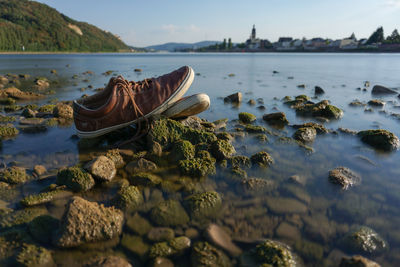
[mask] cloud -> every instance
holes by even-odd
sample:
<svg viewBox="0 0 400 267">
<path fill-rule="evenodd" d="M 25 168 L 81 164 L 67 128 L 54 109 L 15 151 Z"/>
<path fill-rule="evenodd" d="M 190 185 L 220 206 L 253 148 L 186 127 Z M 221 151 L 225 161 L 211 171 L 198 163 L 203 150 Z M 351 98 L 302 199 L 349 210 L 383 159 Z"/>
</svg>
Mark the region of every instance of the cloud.
<svg viewBox="0 0 400 267">
<path fill-rule="evenodd" d="M 393 8 L 400 8 L 400 0 L 385 0 L 385 5 L 386 5 Z"/>
</svg>

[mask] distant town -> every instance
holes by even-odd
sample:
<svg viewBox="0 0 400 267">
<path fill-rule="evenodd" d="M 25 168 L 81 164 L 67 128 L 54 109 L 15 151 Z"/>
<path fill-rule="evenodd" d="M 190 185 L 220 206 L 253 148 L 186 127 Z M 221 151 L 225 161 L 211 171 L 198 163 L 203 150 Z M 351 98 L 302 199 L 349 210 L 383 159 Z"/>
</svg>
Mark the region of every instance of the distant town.
<svg viewBox="0 0 400 267">
<path fill-rule="evenodd" d="M 400 52 L 400 36 L 397 30 L 394 30 L 391 35 L 390 35 L 385 38 L 383 28 L 379 27 L 368 39 L 357 39 L 354 33 L 350 36 L 346 38 L 334 40 L 332 39 L 316 38 L 308 39 L 295 39 L 291 37 L 280 37 L 278 41 L 274 42 L 268 41 L 270 40 L 258 38 L 256 34 L 256 28 L 254 24 L 249 39 L 242 43 L 233 44 L 230 38 L 224 40 L 208 46 L 196 48 L 196 47 L 182 49 L 178 49 L 175 51 L 186 52 Z"/>
</svg>

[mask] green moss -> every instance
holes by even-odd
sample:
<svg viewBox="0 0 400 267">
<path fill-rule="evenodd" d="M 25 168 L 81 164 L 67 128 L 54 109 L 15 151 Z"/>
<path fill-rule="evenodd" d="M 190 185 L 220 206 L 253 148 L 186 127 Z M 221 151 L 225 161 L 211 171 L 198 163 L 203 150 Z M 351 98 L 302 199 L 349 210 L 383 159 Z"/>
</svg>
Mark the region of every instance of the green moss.
<svg viewBox="0 0 400 267">
<path fill-rule="evenodd" d="M 8 105 L 4 106 L 4 111 L 7 112 L 15 112 L 21 110 L 22 110 L 23 107 L 18 105 L 14 105 L 16 104 L 12 105 Z"/>
<path fill-rule="evenodd" d="M 246 125 L 245 127 L 245 131 L 251 133 L 263 133 L 267 132 L 267 129 L 265 127 L 253 125 Z"/>
<path fill-rule="evenodd" d="M 30 195 L 24 198 L 20 201 L 20 204 L 27 207 L 32 206 L 43 204 L 51 201 L 58 195 L 64 191 L 61 190 L 55 190 L 53 191 L 45 192 L 35 195 Z"/>
<path fill-rule="evenodd" d="M 40 112 L 49 113 L 53 113 L 53 111 L 56 106 L 57 105 L 49 104 L 48 105 L 44 105 L 39 108 L 38 111 Z"/>
<path fill-rule="evenodd" d="M 181 140 L 186 140 L 190 142 L 195 145 L 201 143 L 210 143 L 217 139 L 215 134 L 202 130 L 197 130 L 187 127 L 176 121 L 169 119 L 163 118 L 153 122 L 151 129 L 148 134 L 148 137 L 151 142 L 157 142 L 161 144 L 164 148 L 169 146 L 176 141 Z"/>
<path fill-rule="evenodd" d="M 262 134 L 257 134 L 255 137 L 258 141 L 263 142 L 268 142 L 269 140 L 267 136 L 268 135 Z"/>
<path fill-rule="evenodd" d="M 118 149 L 114 149 L 107 151 L 107 152 L 105 156 L 112 160 L 114 163 L 116 168 L 122 168 L 125 164 L 124 160 L 120 153 Z"/>
<path fill-rule="evenodd" d="M 0 104 L 3 105 L 14 105 L 16 102 L 16 100 L 12 98 L 7 98 L 3 99 L 0 99 Z"/>
<path fill-rule="evenodd" d="M 187 160 L 182 160 L 178 162 L 178 167 L 180 171 L 183 175 L 187 175 L 191 177 L 201 177 L 209 175 L 212 175 L 216 173 L 215 163 L 215 159 L 211 157 L 211 155 L 206 151 L 202 150 L 197 153 L 195 158 Z"/>
<path fill-rule="evenodd" d="M 371 130 L 361 131 L 357 134 L 361 139 L 361 141 L 375 148 L 384 150 L 389 151 L 398 149 L 400 146 L 400 142 L 397 136 L 390 132 L 386 130 L 380 129 L 376 130 Z"/>
<path fill-rule="evenodd" d="M 255 253 L 258 259 L 264 263 L 276 267 L 291 267 L 296 265 L 294 261 L 293 256 L 289 248 L 283 244 L 275 241 L 270 240 L 266 240 L 266 241 L 256 246 Z"/>
<path fill-rule="evenodd" d="M 24 244 L 20 253 L 18 254 L 16 259 L 20 266 L 33 267 L 40 267 L 53 266 L 55 265 L 52 258 L 51 253 L 51 252 L 44 248 L 33 245 L 28 244 Z"/>
<path fill-rule="evenodd" d="M 231 267 L 232 265 L 228 257 L 220 250 L 211 245 L 207 242 L 197 242 L 193 247 L 191 257 L 192 267 L 203 267 L 205 266 L 210 267 Z"/>
<path fill-rule="evenodd" d="M 5 116 L 0 114 L 0 123 L 7 123 L 16 121 L 16 117 L 12 116 Z"/>
<path fill-rule="evenodd" d="M 0 172 L 0 181 L 2 181 L 11 184 L 18 184 L 25 183 L 29 178 L 26 173 L 25 168 L 13 166 L 14 167 L 9 167 L 4 170 Z"/>
<path fill-rule="evenodd" d="M 226 132 L 220 132 L 222 133 L 218 133 L 217 136 L 218 139 L 223 140 L 230 142 L 234 139 L 231 134 L 230 134 Z"/>
<path fill-rule="evenodd" d="M 189 209 L 192 219 L 197 220 L 202 220 L 206 218 L 213 218 L 217 217 L 221 208 L 222 204 L 222 200 L 220 196 L 217 192 L 213 191 L 201 193 L 195 194 L 190 196 L 185 199 L 185 203 Z"/>
<path fill-rule="evenodd" d="M 182 160 L 186 160 L 194 158 L 195 152 L 195 148 L 189 141 L 183 140 L 179 140 L 174 143 L 172 147 L 171 154 L 172 158 L 177 161 Z"/>
<path fill-rule="evenodd" d="M 182 206 L 178 201 L 174 200 L 168 200 L 158 204 L 158 205 L 151 210 L 150 217 L 152 221 L 158 225 L 165 226 L 171 226 L 184 225 L 188 223 L 189 217 L 186 212 Z"/>
<path fill-rule="evenodd" d="M 133 175 L 128 178 L 131 184 L 136 185 L 148 186 L 153 187 L 161 183 L 162 179 L 157 175 L 149 173 L 141 172 Z"/>
<path fill-rule="evenodd" d="M 60 170 L 57 175 L 56 183 L 59 185 L 65 185 L 70 189 L 76 192 L 87 191 L 91 189 L 95 184 L 95 182 L 92 176 L 83 169 L 75 166 Z"/>
<path fill-rule="evenodd" d="M 249 168 L 251 167 L 251 162 L 249 157 L 240 155 L 239 156 L 235 156 L 230 159 L 230 163 L 232 167 Z"/>
<path fill-rule="evenodd" d="M 242 112 L 238 114 L 239 120 L 244 123 L 250 123 L 256 120 L 256 116 L 250 113 L 246 112 Z"/>
<path fill-rule="evenodd" d="M 117 194 L 113 201 L 114 205 L 119 208 L 127 210 L 135 210 L 139 208 L 143 203 L 144 201 L 142 193 L 139 190 L 136 186 L 126 186 L 128 187 L 123 187 Z"/>
<path fill-rule="evenodd" d="M 345 236 L 343 242 L 345 247 L 349 250 L 354 253 L 378 253 L 383 251 L 388 248 L 388 246 L 385 240 L 383 240 L 381 236 L 371 228 L 364 226 L 362 226 L 355 230 L 351 232 Z"/>
<path fill-rule="evenodd" d="M 307 104 L 296 107 L 296 112 L 297 114 L 305 116 L 322 117 L 330 119 L 338 119 L 343 115 L 343 111 L 338 108 L 334 106 L 329 104 L 329 101 L 325 100 L 322 101 L 315 104 Z"/>
<path fill-rule="evenodd" d="M 18 210 L 14 211 L 3 216 L 0 220 L 0 228 L 4 228 L 17 226 L 20 225 L 24 225 L 30 222 L 35 218 L 39 216 L 47 213 L 47 210 L 43 208 L 25 208 L 27 209 Z"/>
<path fill-rule="evenodd" d="M 235 183 L 240 181 L 248 176 L 246 171 L 237 166 L 235 166 L 228 170 L 227 177 L 230 181 L 231 182 Z"/>
<path fill-rule="evenodd" d="M 46 126 L 53 127 L 57 126 L 59 121 L 58 120 L 57 118 L 50 118 L 46 120 L 45 123 Z"/>
<path fill-rule="evenodd" d="M 299 95 L 295 97 L 296 100 L 309 101 L 310 100 L 310 96 L 309 98 L 308 96 L 303 94 L 304 95 Z"/>
<path fill-rule="evenodd" d="M 236 151 L 234 147 L 228 142 L 223 140 L 216 140 L 218 141 L 214 141 L 211 145 L 211 152 L 214 157 L 218 160 L 222 160 L 228 158 L 230 158 L 234 153 L 235 155 Z"/>
<path fill-rule="evenodd" d="M 28 104 L 23 107 L 29 109 L 33 110 L 37 110 L 38 108 L 39 107 L 35 104 Z"/>
<path fill-rule="evenodd" d="M 180 236 L 182 237 L 177 237 L 172 239 L 167 242 L 162 242 L 154 244 L 150 249 L 149 253 L 149 257 L 151 258 L 162 257 L 168 257 L 173 256 L 181 252 L 190 247 L 190 239 L 184 236 Z"/>
<path fill-rule="evenodd" d="M 42 215 L 35 218 L 28 224 L 28 228 L 30 233 L 34 238 L 36 240 L 45 244 L 50 244 L 52 240 L 52 235 L 55 230 L 58 229 L 59 224 L 59 220 L 49 215 Z"/>
<path fill-rule="evenodd" d="M 261 151 L 251 156 L 251 161 L 252 163 L 261 167 L 267 167 L 274 163 L 274 161 L 272 157 L 266 152 L 265 151 Z"/>
<path fill-rule="evenodd" d="M 12 125 L 6 125 L 4 126 L 0 126 L 0 137 L 3 138 L 8 138 L 13 137 L 19 134 L 19 131 Z"/>
</svg>

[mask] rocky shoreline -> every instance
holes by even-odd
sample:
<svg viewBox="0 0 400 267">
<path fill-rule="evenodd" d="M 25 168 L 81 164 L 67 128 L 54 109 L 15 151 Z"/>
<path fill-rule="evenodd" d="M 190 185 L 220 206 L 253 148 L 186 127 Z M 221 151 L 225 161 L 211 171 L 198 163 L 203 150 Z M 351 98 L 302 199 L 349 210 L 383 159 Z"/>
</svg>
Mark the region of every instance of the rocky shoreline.
<svg viewBox="0 0 400 267">
<path fill-rule="evenodd" d="M 260 118 L 249 112 L 241 112 L 235 120 L 222 119 L 212 122 L 196 117 L 191 117 L 179 121 L 161 117 L 151 121 L 150 130 L 141 140 L 122 148 L 113 148 L 122 140 L 128 139 L 134 130 L 129 127 L 100 138 L 77 141 L 78 146 L 86 155 L 75 165 L 50 168 L 39 164 L 28 167 L 21 166 L 16 162 L 3 165 L 0 173 L 0 264 L 7 266 L 63 266 L 68 264 L 86 266 L 219 266 L 302 266 L 308 263 L 323 263 L 327 266 L 380 266 L 366 257 L 380 256 L 390 246 L 375 230 L 363 225 L 356 226 L 337 220 L 332 220 L 323 211 L 325 203 L 311 198 L 306 189 L 307 178 L 299 175 L 287 176 L 285 180 L 257 176 L 276 165 L 274 145 L 290 146 L 292 150 L 298 149 L 305 156 L 314 153 L 313 141 L 324 136 L 350 135 L 356 142 L 360 141 L 378 151 L 388 152 L 397 150 L 400 145 L 398 137 L 389 131 L 377 129 L 356 132 L 348 129 L 326 129 L 324 123 L 330 120 L 340 120 L 344 112 L 327 100 L 311 98 L 305 94 L 281 99 L 282 104 L 291 108 L 297 115 L 313 121 L 293 125 L 283 112 L 266 113 Z M 55 82 L 44 78 L 33 79 L 28 75 L 10 75 L 0 76 L 0 104 L 5 113 L 0 116 L 0 136 L 2 140 L 11 140 L 20 133 L 42 133 L 51 127 L 72 125 L 73 116 L 71 101 L 55 102 L 39 106 L 19 102 L 44 98 L 50 94 Z M 362 176 L 344 165 L 333 169 L 326 169 L 326 180 L 337 185 L 337 191 L 352 197 L 352 187 L 362 183 Z M 255 146 L 272 145 L 247 156 L 243 154 L 242 140 L 252 140 Z M 342 205 L 339 201 L 331 210 L 339 214 L 352 213 L 350 201 Z M 224 102 L 234 106 L 243 100 L 240 92 L 224 98 Z M 392 93 L 377 86 L 373 94 Z M 251 105 L 264 105 L 261 98 L 247 103 Z M 323 96 L 323 88 L 316 88 L 315 94 Z M 326 244 L 335 245 L 332 251 Z M 34 184 L 37 189 L 29 190 Z M 28 89 L 18 89 L 13 85 Z"/>
</svg>

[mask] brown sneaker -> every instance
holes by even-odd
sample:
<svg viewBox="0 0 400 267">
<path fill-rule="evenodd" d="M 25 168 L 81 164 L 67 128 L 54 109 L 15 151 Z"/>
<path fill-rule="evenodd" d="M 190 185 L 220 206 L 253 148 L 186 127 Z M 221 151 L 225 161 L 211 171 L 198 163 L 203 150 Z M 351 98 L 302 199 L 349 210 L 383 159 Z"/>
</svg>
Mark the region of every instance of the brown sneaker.
<svg viewBox="0 0 400 267">
<path fill-rule="evenodd" d="M 208 109 L 210 105 L 210 99 L 208 95 L 203 93 L 199 93 L 201 94 L 197 94 L 183 98 L 174 103 L 171 107 L 164 111 L 163 115 L 170 118 L 182 118 L 195 115 L 200 113 Z"/>
<path fill-rule="evenodd" d="M 181 98 L 188 89 L 193 81 L 194 77 L 194 70 L 190 67 L 186 66 L 167 74 L 156 78 L 146 79 L 139 82 L 127 81 L 123 77 L 111 78 L 106 88 L 101 92 L 87 98 L 76 100 L 73 103 L 75 125 L 79 136 L 85 138 L 91 138 L 99 136 L 149 118 L 149 117 L 160 114 Z"/>
</svg>

